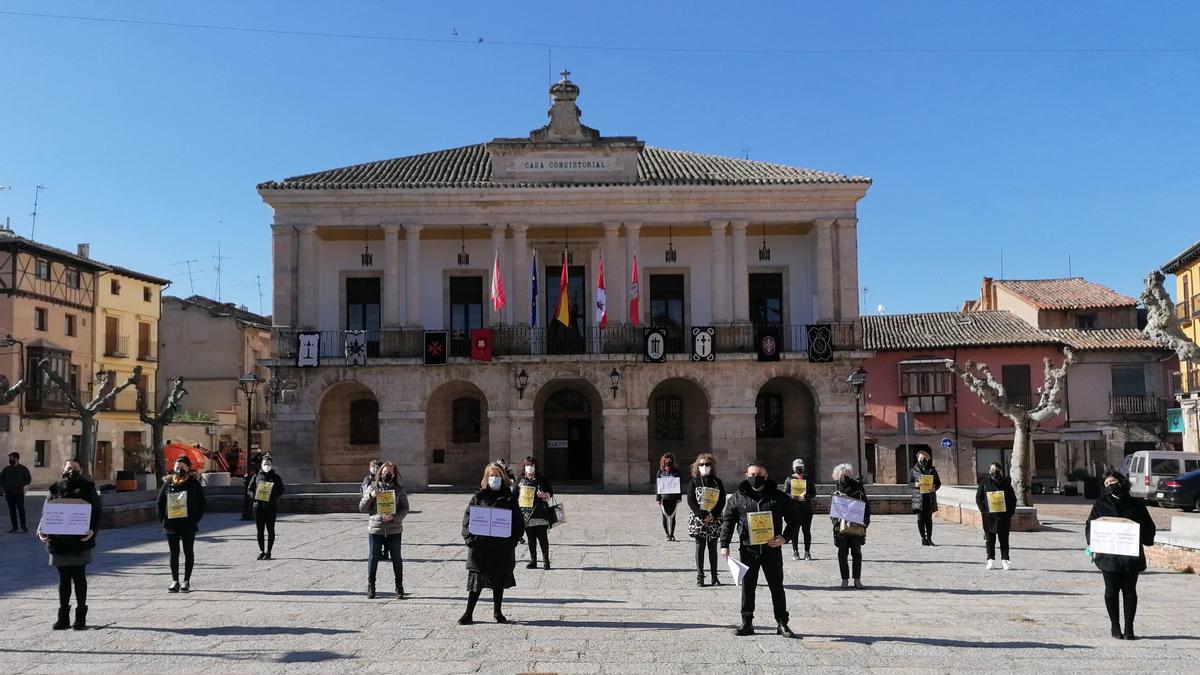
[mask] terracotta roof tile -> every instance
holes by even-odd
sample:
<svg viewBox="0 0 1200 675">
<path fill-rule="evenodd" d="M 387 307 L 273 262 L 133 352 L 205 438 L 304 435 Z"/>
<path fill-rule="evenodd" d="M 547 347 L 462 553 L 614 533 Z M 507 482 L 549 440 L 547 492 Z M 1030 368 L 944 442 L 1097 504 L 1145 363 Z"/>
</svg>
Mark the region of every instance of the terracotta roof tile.
<svg viewBox="0 0 1200 675">
<path fill-rule="evenodd" d="M 1136 306 L 1136 300 L 1118 293 L 1106 287 L 1079 277 L 1057 279 L 1013 280 L 995 280 L 995 285 L 1006 289 L 1028 301 L 1031 305 L 1039 309 L 1090 309 L 1095 308 Z"/>
<path fill-rule="evenodd" d="M 1095 329 L 1091 330 L 1069 329 L 1048 329 L 1044 331 L 1056 337 L 1073 349 L 1084 351 L 1111 350 L 1167 350 L 1148 338 L 1139 329 L 1127 328 L 1125 329 Z"/>
<path fill-rule="evenodd" d="M 1200 258 L 1200 240 L 1189 247 L 1162 266 L 1162 271 L 1168 274 L 1174 274 L 1186 267 L 1196 260 Z"/>
<path fill-rule="evenodd" d="M 864 349 L 884 351 L 976 346 L 998 346 L 1032 344 L 1058 344 L 1059 340 L 1047 332 L 1031 326 L 1008 311 L 977 311 L 973 312 L 946 312 L 900 315 L 871 315 L 862 317 Z"/>
</svg>

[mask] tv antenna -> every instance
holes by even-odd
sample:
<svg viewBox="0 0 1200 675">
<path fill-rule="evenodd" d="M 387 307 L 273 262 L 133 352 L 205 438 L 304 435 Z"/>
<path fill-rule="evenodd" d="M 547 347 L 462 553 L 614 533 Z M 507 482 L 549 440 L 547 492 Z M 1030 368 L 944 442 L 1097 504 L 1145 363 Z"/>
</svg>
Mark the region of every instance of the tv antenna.
<svg viewBox="0 0 1200 675">
<path fill-rule="evenodd" d="M 35 199 L 32 213 L 30 214 L 32 218 L 31 233 L 30 239 L 35 239 L 36 223 L 38 212 L 38 208 L 40 192 L 49 188 L 42 184 L 38 184 L 35 188 Z"/>
<path fill-rule="evenodd" d="M 218 253 L 216 256 L 212 256 L 216 261 L 215 270 L 217 274 L 216 283 L 216 299 L 219 303 L 222 301 L 221 292 L 221 277 L 223 266 L 223 261 L 232 258 L 221 255 L 221 243 L 218 241 Z"/>
<path fill-rule="evenodd" d="M 258 295 L 259 303 L 258 307 L 259 311 L 258 313 L 262 316 L 262 307 L 263 295 L 261 279 L 261 275 L 256 275 L 258 290 Z"/>
<path fill-rule="evenodd" d="M 194 286 L 194 279 L 191 264 L 198 262 L 196 259 L 188 259 L 188 260 L 172 263 L 173 266 L 186 265 L 188 279 L 189 281 L 190 295 L 195 295 Z"/>
</svg>

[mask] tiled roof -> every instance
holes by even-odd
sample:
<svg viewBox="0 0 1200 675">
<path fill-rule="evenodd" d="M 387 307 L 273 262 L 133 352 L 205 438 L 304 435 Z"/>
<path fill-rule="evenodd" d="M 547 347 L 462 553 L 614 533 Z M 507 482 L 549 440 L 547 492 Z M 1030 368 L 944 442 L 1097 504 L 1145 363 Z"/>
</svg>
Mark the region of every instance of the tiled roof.
<svg viewBox="0 0 1200 675">
<path fill-rule="evenodd" d="M 77 265 L 95 271 L 108 271 L 111 267 L 87 257 L 83 257 L 69 251 L 16 235 L 13 231 L 0 228 L 0 246 L 8 244 L 23 247 L 35 252 L 64 259 Z"/>
<path fill-rule="evenodd" d="M 253 313 L 232 303 L 224 303 L 199 295 L 192 295 L 187 298 L 169 297 L 180 302 L 197 306 L 207 310 L 217 316 L 228 316 L 240 321 L 269 327 L 273 324 L 271 317 Z"/>
<path fill-rule="evenodd" d="M 310 189 L 462 188 L 575 187 L 593 185 L 629 184 L 625 183 L 530 182 L 500 183 L 492 181 L 491 160 L 485 143 L 357 165 L 261 183 L 257 188 L 265 190 Z M 869 183 L 871 179 L 770 163 L 665 149 L 646 146 L 639 155 L 636 185 L 656 186 L 673 185 L 770 185 L 852 183 Z"/>
<path fill-rule="evenodd" d="M 1167 351 L 1164 347 L 1149 339 L 1139 329 L 1128 328 L 1124 329 L 1097 329 L 1091 330 L 1069 329 L 1047 329 L 1046 332 L 1056 337 L 1073 349 L 1084 351 L 1089 350 L 1123 350 L 1127 349 Z"/>
<path fill-rule="evenodd" d="M 1058 344 L 1058 339 L 1046 332 L 1033 327 L 1008 311 L 977 311 L 973 312 L 946 312 L 900 315 L 870 315 L 861 317 L 864 349 L 885 351 L 977 346 L 998 346 L 1036 344 Z"/>
<path fill-rule="evenodd" d="M 1013 280 L 995 280 L 995 285 L 1005 288 L 1028 301 L 1031 305 L 1039 309 L 1090 309 L 1094 308 L 1136 306 L 1136 300 L 1118 293 L 1106 287 L 1079 277 L 1057 279 Z"/>
<path fill-rule="evenodd" d="M 1174 274 L 1196 260 L 1200 258 L 1200 240 L 1189 247 L 1162 266 L 1162 271 L 1168 274 Z"/>
<path fill-rule="evenodd" d="M 114 265 L 109 265 L 112 272 L 125 276 L 161 286 L 165 286 L 171 284 L 171 280 L 157 277 L 123 267 Z"/>
</svg>

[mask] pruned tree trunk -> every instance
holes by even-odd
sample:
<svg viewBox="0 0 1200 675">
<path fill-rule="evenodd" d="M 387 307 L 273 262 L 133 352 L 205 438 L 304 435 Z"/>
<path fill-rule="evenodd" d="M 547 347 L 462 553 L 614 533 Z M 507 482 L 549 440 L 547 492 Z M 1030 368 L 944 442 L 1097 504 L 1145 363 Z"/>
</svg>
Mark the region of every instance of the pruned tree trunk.
<svg viewBox="0 0 1200 675">
<path fill-rule="evenodd" d="M 171 423 L 182 399 L 188 393 L 183 387 L 183 377 L 176 377 L 171 379 L 172 385 L 172 392 L 163 398 L 154 416 L 143 410 L 139 413 L 142 422 L 150 426 L 152 435 L 151 446 L 154 452 L 154 467 L 157 486 L 166 474 L 164 452 L 164 428 Z"/>
<path fill-rule="evenodd" d="M 128 387 L 137 385 L 143 367 L 135 366 L 127 381 L 120 385 L 109 388 L 112 383 L 108 372 L 101 372 L 98 377 L 101 391 L 109 389 L 106 393 L 96 396 L 90 403 L 84 404 L 64 379 L 52 369 L 48 359 L 42 359 L 37 365 L 45 373 L 53 386 L 65 395 L 72 410 L 81 423 L 81 433 L 77 458 L 85 475 L 91 477 L 94 469 L 93 463 L 95 456 L 95 416 Z"/>
<path fill-rule="evenodd" d="M 1145 286 L 1140 298 L 1146 310 L 1147 324 L 1142 332 L 1149 338 L 1175 353 L 1181 361 L 1200 361 L 1200 347 L 1185 334 L 1179 324 L 1174 305 L 1164 288 L 1164 274 L 1155 269 L 1146 276 Z"/>
<path fill-rule="evenodd" d="M 1014 436 L 1010 471 L 1014 490 L 1019 506 L 1032 505 L 1031 476 L 1031 445 L 1032 424 L 1027 414 L 1012 419 L 1014 427 Z"/>
</svg>

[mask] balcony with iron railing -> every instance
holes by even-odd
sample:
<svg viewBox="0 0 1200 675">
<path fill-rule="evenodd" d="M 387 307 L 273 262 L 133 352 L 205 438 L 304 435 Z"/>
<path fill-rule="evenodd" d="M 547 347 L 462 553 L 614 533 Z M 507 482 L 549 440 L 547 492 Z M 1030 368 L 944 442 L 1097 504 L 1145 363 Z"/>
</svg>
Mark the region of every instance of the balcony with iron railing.
<svg viewBox="0 0 1200 675">
<path fill-rule="evenodd" d="M 129 356 L 129 337 L 110 334 L 106 334 L 104 344 L 104 356 L 123 358 Z"/>
<path fill-rule="evenodd" d="M 602 329 L 591 327 L 581 330 L 572 330 L 556 325 L 549 328 L 512 326 L 493 327 L 492 356 L 615 355 L 643 354 L 643 326 L 612 326 Z M 368 358 L 423 358 L 425 330 L 387 329 L 366 332 Z M 712 351 L 717 354 L 756 353 L 756 325 L 716 325 Z M 781 353 L 807 353 L 809 346 L 808 325 L 777 325 Z M 856 322 L 829 323 L 832 351 L 853 351 L 862 349 Z M 298 334 L 305 331 L 277 328 L 272 333 L 272 354 L 274 358 L 291 359 L 296 357 Z M 319 355 L 323 359 L 344 358 L 347 331 L 320 331 Z M 666 351 L 670 354 L 685 354 L 691 351 L 691 331 L 689 327 L 669 326 L 660 328 L 666 333 Z M 449 357 L 468 358 L 470 353 L 470 334 L 465 331 L 449 331 Z"/>
<path fill-rule="evenodd" d="M 1195 303 L 1189 303 L 1188 299 L 1182 299 L 1175 306 L 1176 319 L 1181 322 L 1188 323 L 1192 320 L 1192 311 L 1195 307 Z"/>
<path fill-rule="evenodd" d="M 139 339 L 138 343 L 137 358 L 139 361 L 154 362 L 158 360 L 156 355 L 155 344 L 153 341 Z"/>
<path fill-rule="evenodd" d="M 1144 394 L 1142 395 L 1110 395 L 1109 414 L 1115 416 L 1125 416 L 1129 417 L 1146 416 L 1161 416 L 1163 409 L 1162 401 L 1156 394 Z"/>
</svg>

